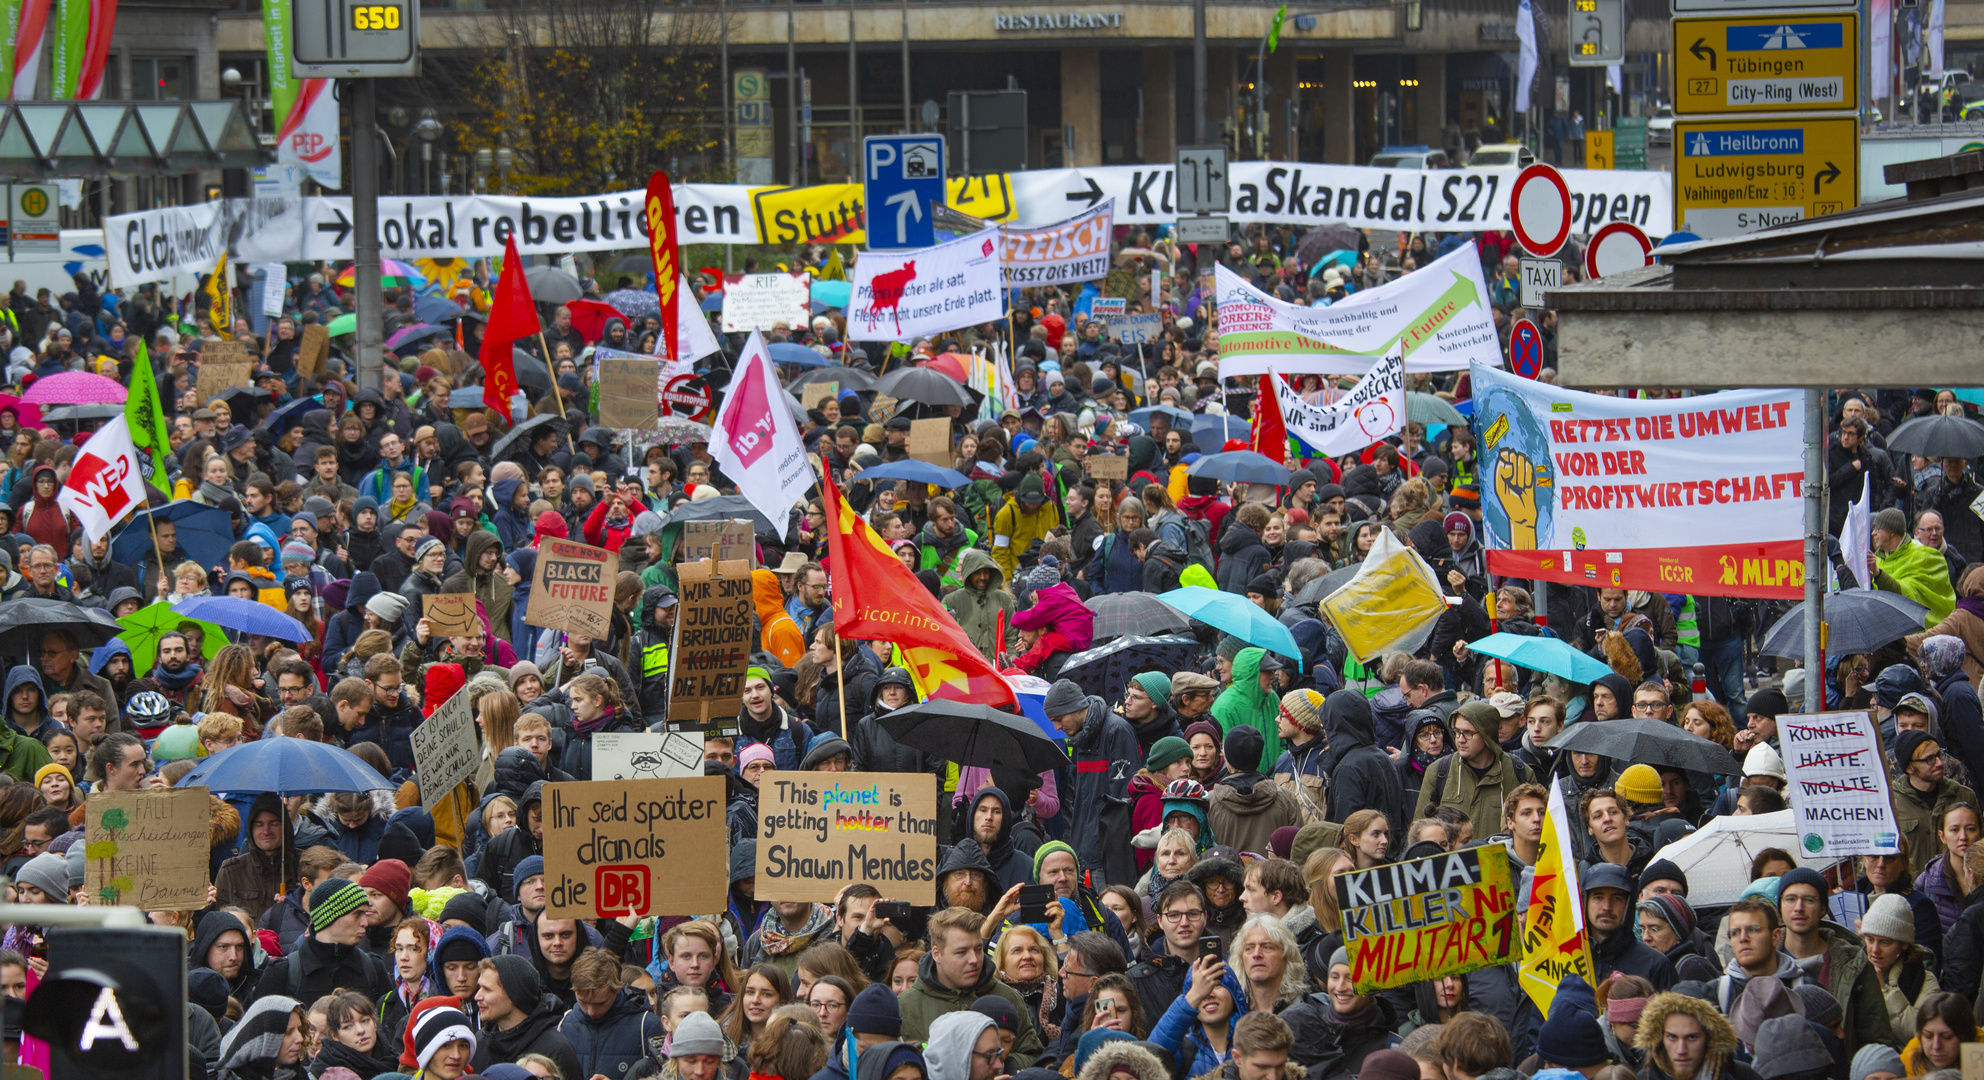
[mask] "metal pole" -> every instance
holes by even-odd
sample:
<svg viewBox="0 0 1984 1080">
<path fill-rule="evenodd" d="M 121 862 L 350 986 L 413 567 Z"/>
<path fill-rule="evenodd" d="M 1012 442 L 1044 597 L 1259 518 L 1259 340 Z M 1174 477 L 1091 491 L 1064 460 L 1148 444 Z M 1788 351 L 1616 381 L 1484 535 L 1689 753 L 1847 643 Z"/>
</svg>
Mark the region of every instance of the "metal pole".
<svg viewBox="0 0 1984 1080">
<path fill-rule="evenodd" d="M 795 13 L 793 4 L 788 2 L 787 17 L 788 40 L 787 45 L 787 73 L 789 128 L 789 143 L 791 155 L 790 182 L 796 186 L 800 185 L 800 124 L 798 75 L 796 61 L 795 26 Z"/>
<path fill-rule="evenodd" d="M 909 9 L 907 0 L 904 0 L 901 10 L 901 44 L 903 132 L 907 133 L 915 130 L 915 120 L 912 113 L 911 66 L 908 19 Z"/>
<path fill-rule="evenodd" d="M 1824 711 L 1824 682 L 1821 638 L 1823 619 L 1826 520 L 1824 474 L 1825 433 L 1824 392 L 1818 388 L 1807 387 L 1805 410 L 1805 635 L 1804 662 L 1806 670 L 1805 713 Z"/>
<path fill-rule="evenodd" d="M 850 138 L 849 147 L 850 181 L 860 182 L 865 164 L 861 144 L 862 140 L 858 110 L 857 33 L 854 1 L 848 0 L 848 83 Z"/>
<path fill-rule="evenodd" d="M 723 142 L 724 160 L 729 169 L 733 182 L 737 179 L 734 152 L 732 90 L 729 67 L 728 43 L 729 31 L 726 0 L 718 0 L 718 11 L 720 23 L 720 76 L 722 84 L 721 100 L 723 113 L 721 130 Z"/>
<path fill-rule="evenodd" d="M 1208 138 L 1206 107 L 1207 85 L 1207 45 L 1206 0 L 1194 0 L 1193 15 L 1193 140 L 1196 145 L 1205 145 Z"/>
<path fill-rule="evenodd" d="M 381 366 L 383 300 L 378 233 L 378 168 L 377 145 L 371 133 L 376 132 L 375 82 L 370 79 L 353 79 L 353 131 L 362 135 L 352 139 L 353 165 L 352 211 L 354 270 L 356 297 L 357 375 L 361 387 L 377 389 L 381 386 Z"/>
</svg>

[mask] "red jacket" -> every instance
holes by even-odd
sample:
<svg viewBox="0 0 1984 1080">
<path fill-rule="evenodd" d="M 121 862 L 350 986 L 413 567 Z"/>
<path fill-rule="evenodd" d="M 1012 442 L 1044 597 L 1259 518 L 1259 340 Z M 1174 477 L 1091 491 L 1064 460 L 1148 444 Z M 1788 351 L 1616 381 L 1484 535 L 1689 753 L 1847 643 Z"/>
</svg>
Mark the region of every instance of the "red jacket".
<svg viewBox="0 0 1984 1080">
<path fill-rule="evenodd" d="M 611 505 L 611 498 L 602 498 L 597 500 L 584 526 L 584 536 L 587 543 L 617 553 L 631 536 L 634 517 L 647 510 L 646 505 L 637 500 L 629 507 L 626 522 L 616 525 L 608 524 L 606 515 Z"/>
</svg>

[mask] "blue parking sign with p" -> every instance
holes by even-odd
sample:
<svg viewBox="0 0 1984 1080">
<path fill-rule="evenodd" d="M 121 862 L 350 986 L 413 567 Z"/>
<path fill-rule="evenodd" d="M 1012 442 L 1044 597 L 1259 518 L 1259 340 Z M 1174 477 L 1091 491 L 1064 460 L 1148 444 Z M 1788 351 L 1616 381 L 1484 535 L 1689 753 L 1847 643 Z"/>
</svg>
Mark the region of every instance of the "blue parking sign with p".
<svg viewBox="0 0 1984 1080">
<path fill-rule="evenodd" d="M 865 203 L 867 247 L 877 250 L 926 248 L 935 244 L 933 206 L 944 204 L 946 197 L 945 177 L 946 147 L 942 134 L 868 136 L 864 141 Z"/>
</svg>

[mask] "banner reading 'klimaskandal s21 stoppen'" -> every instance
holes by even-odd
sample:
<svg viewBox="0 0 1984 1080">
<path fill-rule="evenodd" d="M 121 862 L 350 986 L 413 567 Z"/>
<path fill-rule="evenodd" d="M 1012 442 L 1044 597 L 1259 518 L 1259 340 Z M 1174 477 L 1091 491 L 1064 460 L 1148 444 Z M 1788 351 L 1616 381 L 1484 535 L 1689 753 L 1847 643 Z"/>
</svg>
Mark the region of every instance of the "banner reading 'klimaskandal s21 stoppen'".
<svg viewBox="0 0 1984 1080">
<path fill-rule="evenodd" d="M 1803 391 L 1783 389 L 1732 391 L 1685 398 L 1647 400 L 1607 397 L 1544 384 L 1477 363 L 1471 369 L 1481 502 L 1492 574 L 1603 587 L 1783 599 L 1803 598 Z"/>
</svg>

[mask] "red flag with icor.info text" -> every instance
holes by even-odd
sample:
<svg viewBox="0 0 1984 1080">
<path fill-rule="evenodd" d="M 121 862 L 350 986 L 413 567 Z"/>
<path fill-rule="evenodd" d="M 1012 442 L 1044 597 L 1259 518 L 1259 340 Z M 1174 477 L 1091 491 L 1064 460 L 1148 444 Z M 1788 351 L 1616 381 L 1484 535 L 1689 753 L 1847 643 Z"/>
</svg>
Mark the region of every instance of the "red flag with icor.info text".
<svg viewBox="0 0 1984 1080">
<path fill-rule="evenodd" d="M 540 325 L 526 279 L 524 266 L 513 234 L 507 238 L 503 267 L 478 356 L 484 371 L 484 405 L 501 412 L 506 419 L 510 416 L 512 398 L 518 389 L 513 356 L 514 343 L 519 339 L 538 334 Z"/>
<path fill-rule="evenodd" d="M 927 697 L 972 702 L 999 708 L 1017 708 L 1017 700 L 1009 683 L 975 647 L 956 621 L 846 503 L 830 476 L 824 478 L 825 511 L 830 528 L 828 558 L 836 632 L 843 638 L 892 642 L 900 648 L 913 676 Z"/>
</svg>

